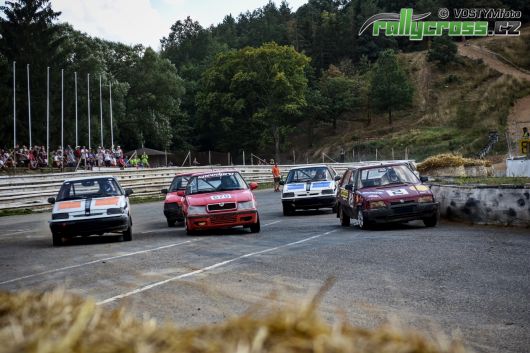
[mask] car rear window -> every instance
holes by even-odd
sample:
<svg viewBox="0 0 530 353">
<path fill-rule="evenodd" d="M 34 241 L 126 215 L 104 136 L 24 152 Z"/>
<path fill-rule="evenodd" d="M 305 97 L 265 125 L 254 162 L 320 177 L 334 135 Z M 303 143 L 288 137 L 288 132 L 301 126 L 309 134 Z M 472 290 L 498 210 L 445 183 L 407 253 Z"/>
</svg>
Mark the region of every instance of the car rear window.
<svg viewBox="0 0 530 353">
<path fill-rule="evenodd" d="M 186 188 L 186 193 L 191 194 L 204 193 L 222 191 L 241 190 L 249 188 L 239 173 L 238 172 L 215 172 L 191 177 Z"/>
<path fill-rule="evenodd" d="M 66 182 L 62 185 L 57 198 L 58 201 L 103 197 L 123 195 L 123 191 L 114 178 L 101 178 L 99 179 L 94 179 Z"/>
<path fill-rule="evenodd" d="M 286 182 L 288 183 L 292 183 L 307 182 L 332 180 L 332 178 L 328 168 L 324 167 L 309 167 L 306 168 L 291 170 L 288 175 Z"/>
</svg>

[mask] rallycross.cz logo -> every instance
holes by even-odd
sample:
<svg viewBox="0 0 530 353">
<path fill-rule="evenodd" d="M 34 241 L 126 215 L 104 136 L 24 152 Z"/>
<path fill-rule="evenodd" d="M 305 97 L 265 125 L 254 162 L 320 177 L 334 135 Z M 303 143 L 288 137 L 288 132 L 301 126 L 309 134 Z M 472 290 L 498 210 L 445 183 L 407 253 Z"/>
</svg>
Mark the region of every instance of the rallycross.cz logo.
<svg viewBox="0 0 530 353">
<path fill-rule="evenodd" d="M 377 14 L 367 19 L 360 29 L 359 36 L 372 25 L 372 32 L 373 36 L 379 36 L 382 30 L 386 36 L 407 37 L 411 40 L 421 40 L 425 37 L 432 37 L 445 35 L 454 36 L 482 37 L 492 35 L 516 36 L 520 34 L 521 21 L 504 20 L 495 22 L 494 29 L 490 30 L 488 21 L 421 21 L 431 15 L 431 12 L 417 15 L 413 15 L 413 9 L 409 8 L 404 8 L 398 13 L 383 13 Z M 439 9 L 439 18 L 449 18 L 449 9 Z M 514 18 L 519 12 L 509 12 L 509 14 L 514 14 Z M 479 16 L 483 18 L 489 16 Z"/>
</svg>

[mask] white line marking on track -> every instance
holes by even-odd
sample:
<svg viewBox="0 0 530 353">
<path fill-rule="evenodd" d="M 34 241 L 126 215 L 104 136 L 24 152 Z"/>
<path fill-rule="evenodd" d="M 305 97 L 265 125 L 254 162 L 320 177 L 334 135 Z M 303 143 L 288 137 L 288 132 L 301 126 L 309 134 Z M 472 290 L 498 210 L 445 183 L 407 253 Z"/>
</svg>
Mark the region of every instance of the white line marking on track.
<svg viewBox="0 0 530 353">
<path fill-rule="evenodd" d="M 275 221 L 262 225 L 265 226 L 263 227 L 268 226 L 282 222 L 279 220 L 276 221 Z"/>
<path fill-rule="evenodd" d="M 16 278 L 0 282 L 0 285 L 14 282 L 25 279 L 39 276 L 47 274 L 81 267 L 102 262 L 131 256 L 169 248 L 194 242 L 199 240 L 189 240 L 181 242 L 144 250 L 128 253 L 121 255 L 99 259 L 79 264 L 49 270 L 37 273 Z"/>
<path fill-rule="evenodd" d="M 337 230 L 333 230 L 320 234 L 289 243 L 246 254 L 205 267 L 201 269 L 189 272 L 147 285 L 125 293 L 97 302 L 97 305 L 103 305 L 135 294 L 140 293 L 167 283 L 173 281 L 193 276 L 229 264 L 238 260 L 262 254 L 283 248 L 303 243 L 329 234 L 334 232 Z"/>
</svg>

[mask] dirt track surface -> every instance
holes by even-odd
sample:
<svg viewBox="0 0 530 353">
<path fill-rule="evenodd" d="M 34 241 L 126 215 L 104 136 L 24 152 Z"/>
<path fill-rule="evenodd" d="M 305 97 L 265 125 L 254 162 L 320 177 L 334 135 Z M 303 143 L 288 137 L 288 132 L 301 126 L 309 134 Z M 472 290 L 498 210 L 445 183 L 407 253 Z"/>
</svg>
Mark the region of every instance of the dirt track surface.
<svg viewBox="0 0 530 353">
<path fill-rule="evenodd" d="M 331 321 L 341 312 L 354 324 L 372 328 L 390 318 L 428 333 L 461 333 L 466 343 L 479 352 L 527 352 L 530 345 L 530 237 L 528 230 L 443 223 L 435 228 L 426 228 L 420 223 L 362 231 L 355 227 L 343 228 L 328 210 L 301 212 L 291 218 L 282 216 L 278 192 L 262 191 L 257 193 L 262 223 L 262 232 L 254 235 L 239 229 L 188 237 L 182 227 L 167 228 L 160 203 L 133 205 L 134 237 L 133 242 L 122 242 L 115 236 L 93 237 L 74 240 L 65 247 L 53 248 L 47 224 L 49 213 L 0 218 L 0 290 L 40 290 L 63 286 L 73 292 L 95 297 L 103 306 L 127 305 L 140 316 L 145 313 L 162 321 L 168 319 L 185 326 L 217 322 L 246 310 L 255 303 L 270 300 L 270 293 L 277 292 L 277 301 L 297 301 L 308 297 L 330 277 L 336 277 L 336 283 L 325 297 L 321 310 L 323 315 Z"/>
</svg>

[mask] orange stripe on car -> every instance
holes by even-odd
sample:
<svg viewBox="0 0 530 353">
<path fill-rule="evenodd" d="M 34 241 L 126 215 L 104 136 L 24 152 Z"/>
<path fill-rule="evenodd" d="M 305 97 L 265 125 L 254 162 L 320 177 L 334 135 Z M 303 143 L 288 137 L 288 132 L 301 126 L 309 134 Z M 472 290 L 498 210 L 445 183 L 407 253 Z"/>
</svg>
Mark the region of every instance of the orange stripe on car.
<svg viewBox="0 0 530 353">
<path fill-rule="evenodd" d="M 63 202 L 59 203 L 59 209 L 64 210 L 62 209 L 80 208 L 81 206 L 81 202 L 79 201 L 65 201 L 67 202 Z"/>
<path fill-rule="evenodd" d="M 119 199 L 119 197 L 110 197 L 112 198 L 97 199 L 95 203 L 95 206 L 103 206 L 114 205 L 118 205 Z"/>
</svg>

